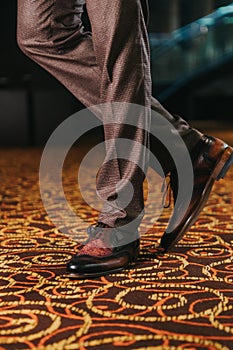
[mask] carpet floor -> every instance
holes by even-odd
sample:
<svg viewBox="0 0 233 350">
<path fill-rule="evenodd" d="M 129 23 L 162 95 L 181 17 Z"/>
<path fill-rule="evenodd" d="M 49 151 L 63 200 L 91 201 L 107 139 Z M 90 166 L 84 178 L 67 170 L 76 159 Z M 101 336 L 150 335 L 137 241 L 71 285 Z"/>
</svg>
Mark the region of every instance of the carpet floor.
<svg viewBox="0 0 233 350">
<path fill-rule="evenodd" d="M 98 214 L 98 202 L 95 206 L 95 177 L 88 167 L 88 160 L 82 167 L 82 191 L 77 184 L 77 166 L 74 161 L 81 163 L 75 146 L 64 165 L 64 192 L 70 205 L 80 218 L 80 225 L 67 227 L 65 232 L 59 230 L 44 209 L 39 190 L 39 165 L 41 149 L 0 149 L 0 206 L 1 210 L 0 237 L 0 350 L 40 349 L 94 350 L 133 349 L 151 349 L 174 350 L 233 349 L 233 258 L 232 254 L 233 240 L 233 169 L 230 170 L 225 180 L 216 183 L 207 204 L 197 222 L 171 252 L 163 256 L 156 256 L 156 246 L 165 229 L 172 209 L 161 210 L 162 206 L 154 203 L 161 203 L 161 180 L 149 172 L 145 193 L 149 194 L 146 206 L 146 213 L 141 226 L 142 233 L 140 258 L 132 266 L 123 272 L 91 280 L 70 280 L 66 274 L 65 265 L 79 248 L 79 244 L 73 238 L 77 232 L 84 232 L 87 226 L 94 223 Z M 52 187 L 47 197 L 53 197 Z"/>
</svg>

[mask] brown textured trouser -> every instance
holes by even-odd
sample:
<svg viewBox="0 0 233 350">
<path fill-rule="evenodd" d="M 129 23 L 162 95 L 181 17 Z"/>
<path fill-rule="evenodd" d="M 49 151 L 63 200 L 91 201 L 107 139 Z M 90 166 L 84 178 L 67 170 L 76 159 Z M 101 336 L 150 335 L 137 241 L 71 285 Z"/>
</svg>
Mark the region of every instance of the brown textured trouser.
<svg viewBox="0 0 233 350">
<path fill-rule="evenodd" d="M 151 86 L 149 48 L 146 27 L 148 16 L 147 0 L 18 0 L 18 20 L 17 35 L 18 43 L 23 52 L 53 75 L 87 107 L 106 102 L 127 102 L 145 106 L 147 112 L 137 116 L 139 127 L 129 137 L 139 143 L 148 147 L 148 134 L 142 129 L 150 126 L 150 108 L 159 113 L 171 123 L 184 140 L 189 150 L 193 148 L 202 135 L 195 130 L 191 129 L 185 121 L 178 117 L 174 117 L 162 107 L 158 101 L 151 96 Z M 138 217 L 138 224 L 143 216 L 143 193 L 142 186 L 147 165 L 147 152 L 143 148 L 136 151 L 138 161 L 144 160 L 143 173 L 136 164 L 118 159 L 111 160 L 102 167 L 97 180 L 97 189 L 106 202 L 99 220 L 111 226 L 125 224 Z M 132 200 L 126 208 L 119 207 L 114 200 L 117 196 L 117 184 L 123 179 L 128 180 L 133 184 L 134 192 Z M 169 155 L 159 141 L 153 138 L 150 146 L 152 151 L 162 164 L 165 173 L 171 170 L 172 162 Z M 114 127 L 114 119 L 111 127 L 104 126 L 106 140 L 124 137 L 127 133 L 123 125 Z M 92 29 L 92 34 L 84 30 L 81 18 L 85 2 Z M 107 113 L 99 117 L 106 123 L 108 117 Z M 114 151 L 110 148 L 106 150 L 107 154 Z M 124 192 L 124 184 L 120 188 Z"/>
</svg>

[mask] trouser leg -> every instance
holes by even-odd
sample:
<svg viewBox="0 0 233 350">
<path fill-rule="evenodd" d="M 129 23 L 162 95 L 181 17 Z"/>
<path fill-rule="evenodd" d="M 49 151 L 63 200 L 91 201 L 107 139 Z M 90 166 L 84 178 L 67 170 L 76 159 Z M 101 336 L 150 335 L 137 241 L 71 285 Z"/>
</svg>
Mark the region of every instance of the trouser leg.
<svg viewBox="0 0 233 350">
<path fill-rule="evenodd" d="M 92 28 L 92 38 L 97 62 L 101 72 L 100 83 L 100 97 L 102 102 L 126 102 L 141 105 L 146 108 L 137 111 L 137 115 L 133 116 L 136 127 L 133 131 L 125 125 L 130 123 L 132 111 L 127 108 L 117 108 L 113 111 L 107 108 L 102 115 L 104 124 L 112 123 L 104 126 L 105 140 L 113 140 L 110 144 L 106 143 L 106 159 L 115 158 L 103 165 L 97 180 L 97 189 L 106 202 L 99 220 L 111 226 L 117 226 L 128 223 L 137 218 L 138 225 L 143 214 L 143 183 L 148 163 L 148 133 L 144 130 L 150 130 L 151 84 L 149 46 L 142 4 L 140 0 L 117 0 L 113 1 L 109 0 L 87 0 L 87 9 Z M 145 147 L 132 146 L 124 147 L 123 142 L 115 143 L 120 139 L 124 139 L 125 137 Z M 133 187 L 133 196 L 125 208 L 123 208 L 125 193 L 131 194 L 127 180 Z M 125 159 L 121 158 L 122 148 L 123 146 Z M 140 170 L 139 164 L 143 167 Z"/>
</svg>

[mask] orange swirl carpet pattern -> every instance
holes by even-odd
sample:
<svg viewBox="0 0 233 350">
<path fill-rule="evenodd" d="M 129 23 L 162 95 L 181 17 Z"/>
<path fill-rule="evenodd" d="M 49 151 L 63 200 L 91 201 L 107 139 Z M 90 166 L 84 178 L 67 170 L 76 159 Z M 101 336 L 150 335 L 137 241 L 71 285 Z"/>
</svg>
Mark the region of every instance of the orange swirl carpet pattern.
<svg viewBox="0 0 233 350">
<path fill-rule="evenodd" d="M 154 207 L 156 192 L 160 192 L 160 185 L 153 184 L 154 178 L 148 179 L 151 197 L 142 226 L 147 233 L 142 233 L 141 252 L 138 261 L 125 271 L 93 280 L 70 280 L 65 273 L 65 266 L 79 246 L 72 238 L 72 233 L 76 230 L 83 231 L 90 223 L 94 223 L 98 213 L 97 209 L 88 205 L 79 192 L 76 182 L 77 169 L 70 160 L 64 167 L 64 189 L 68 200 L 83 221 L 83 227 L 69 227 L 66 235 L 57 229 L 46 213 L 39 193 L 38 169 L 41 153 L 39 149 L 6 149 L 0 151 L 1 178 L 0 201 L 1 214 L 0 229 L 0 350 L 40 349 L 94 350 L 133 349 L 168 349 L 229 350 L 233 349 L 233 259 L 232 255 L 233 237 L 233 168 L 229 172 L 226 179 L 216 184 L 208 202 L 197 223 L 172 251 L 164 256 L 156 256 L 156 246 L 167 224 L 171 209 L 155 215 Z M 95 196 L 94 186 L 95 175 L 86 172 L 83 185 L 89 195 L 89 204 Z M 48 196 L 53 196 L 52 188 Z"/>
</svg>

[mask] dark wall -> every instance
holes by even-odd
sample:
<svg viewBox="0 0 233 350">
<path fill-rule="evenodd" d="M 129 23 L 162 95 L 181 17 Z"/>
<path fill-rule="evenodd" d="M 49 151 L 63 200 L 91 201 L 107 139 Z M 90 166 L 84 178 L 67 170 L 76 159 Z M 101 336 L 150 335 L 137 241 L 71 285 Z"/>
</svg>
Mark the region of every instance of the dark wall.
<svg viewBox="0 0 233 350">
<path fill-rule="evenodd" d="M 0 23 L 1 40 L 0 45 L 0 145 L 23 145 L 44 144 L 54 129 L 67 117 L 83 106 L 55 79 L 23 54 L 17 46 L 16 35 L 16 22 L 17 4 L 16 0 L 1 0 Z"/>
</svg>

